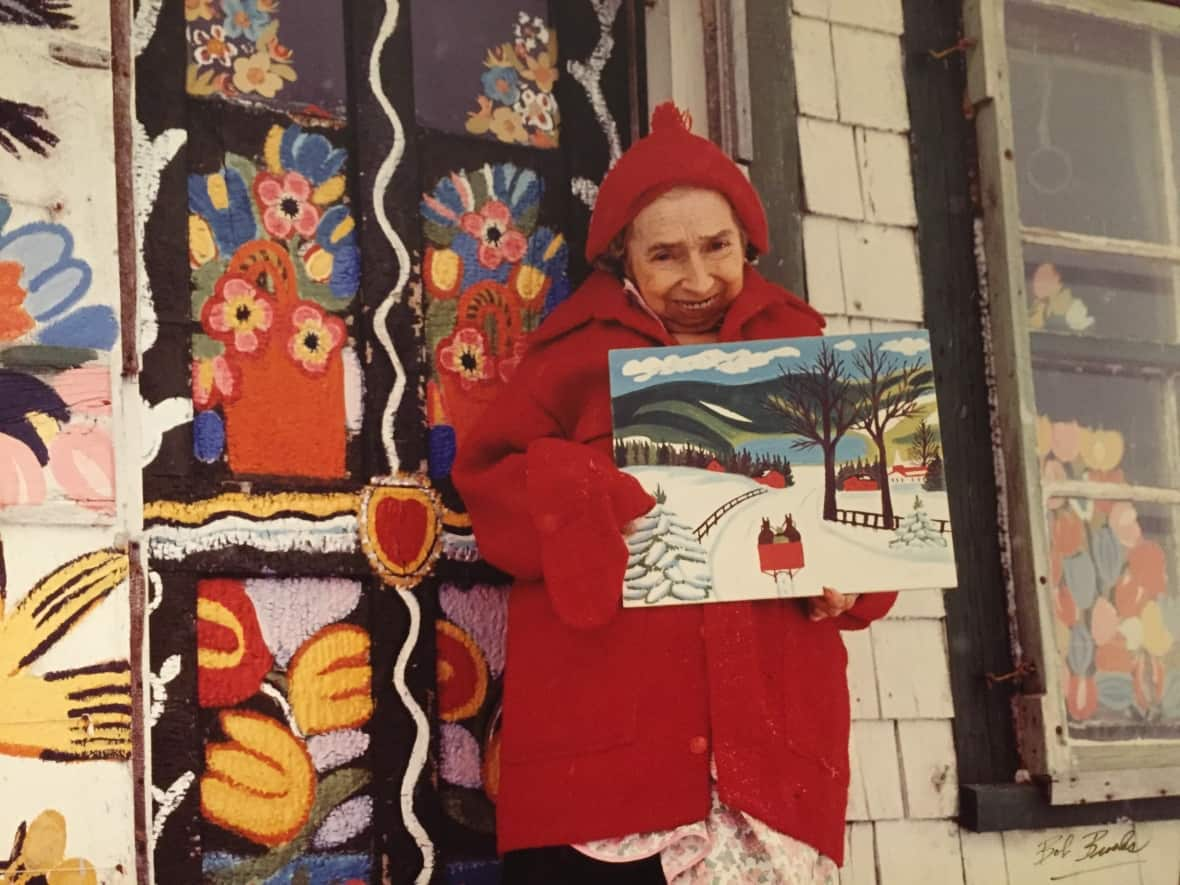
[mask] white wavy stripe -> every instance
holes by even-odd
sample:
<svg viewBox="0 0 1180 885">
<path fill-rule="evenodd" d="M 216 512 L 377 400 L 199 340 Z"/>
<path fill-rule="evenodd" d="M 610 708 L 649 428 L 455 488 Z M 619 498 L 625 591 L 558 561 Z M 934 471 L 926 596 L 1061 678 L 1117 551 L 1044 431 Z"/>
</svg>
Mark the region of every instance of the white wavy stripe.
<svg viewBox="0 0 1180 885">
<path fill-rule="evenodd" d="M 382 415 L 381 435 L 392 475 L 401 468 L 393 432 L 394 419 L 405 392 L 406 385 L 404 368 L 397 354 L 387 327 L 388 314 L 409 279 L 409 256 L 404 244 L 391 225 L 385 211 L 384 196 L 406 147 L 404 131 L 393 106 L 384 91 L 380 75 L 381 53 L 395 29 L 400 5 L 399 0 L 387 0 L 384 14 L 369 61 L 369 83 L 374 95 L 388 119 L 393 131 L 393 143 L 374 180 L 373 203 L 378 224 L 392 247 L 399 264 L 397 278 L 390 293 L 374 314 L 374 330 L 392 364 L 395 374 L 394 384 Z M 410 592 L 397 594 L 405 601 L 410 617 L 409 631 L 396 661 L 393 677 L 394 687 L 414 722 L 417 730 L 400 791 L 400 803 L 404 826 L 421 850 L 423 862 L 416 883 L 426 885 L 434 875 L 434 845 L 412 808 L 414 788 L 427 762 L 429 726 L 425 713 L 414 700 L 405 680 L 409 657 L 418 640 L 421 620 L 417 600 Z"/>
<path fill-rule="evenodd" d="M 394 251 L 399 265 L 397 278 L 388 296 L 375 313 L 374 324 L 375 331 L 393 366 L 395 377 L 393 388 L 382 415 L 381 435 L 392 475 L 401 468 L 393 433 L 394 418 L 404 395 L 406 385 L 404 368 L 396 352 L 386 324 L 387 317 L 396 299 L 408 281 L 410 260 L 407 249 L 389 221 L 384 204 L 384 195 L 403 156 L 405 147 L 405 134 L 399 118 L 382 85 L 380 75 L 380 59 L 382 51 L 395 29 L 400 4 L 399 0 L 387 0 L 385 14 L 378 32 L 369 62 L 369 81 L 373 93 L 389 121 L 393 132 L 393 141 L 390 151 L 379 168 L 374 180 L 373 205 L 378 224 Z"/>
<path fill-rule="evenodd" d="M 341 515 L 328 520 L 314 521 L 288 517 L 259 522 L 235 516 L 222 517 L 200 526 L 159 525 L 151 527 L 144 532 L 151 558 L 175 561 L 194 553 L 241 545 L 266 552 L 355 553 L 359 548 L 357 519 L 355 515 Z"/>
</svg>

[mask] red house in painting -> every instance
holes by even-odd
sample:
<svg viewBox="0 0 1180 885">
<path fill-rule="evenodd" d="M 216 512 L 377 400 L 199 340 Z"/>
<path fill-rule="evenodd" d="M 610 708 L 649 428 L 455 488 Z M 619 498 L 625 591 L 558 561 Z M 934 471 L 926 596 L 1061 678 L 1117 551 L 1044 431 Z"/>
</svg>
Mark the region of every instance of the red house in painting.
<svg viewBox="0 0 1180 885">
<path fill-rule="evenodd" d="M 754 478 L 755 482 L 771 488 L 782 489 L 786 487 L 786 482 L 785 477 L 781 472 L 771 469 L 765 471 L 759 476 Z"/>
<path fill-rule="evenodd" d="M 920 465 L 909 465 L 895 464 L 891 469 L 889 474 L 890 482 L 896 482 L 919 481 L 925 479 L 928 471 L 926 466 Z"/>
<path fill-rule="evenodd" d="M 865 475 L 857 475 L 846 478 L 843 485 L 843 491 L 877 491 L 879 488 L 878 482 L 869 476 Z"/>
<path fill-rule="evenodd" d="M 715 459 L 712 459 L 706 467 L 707 470 L 715 472 L 726 472 L 724 467 Z"/>
</svg>

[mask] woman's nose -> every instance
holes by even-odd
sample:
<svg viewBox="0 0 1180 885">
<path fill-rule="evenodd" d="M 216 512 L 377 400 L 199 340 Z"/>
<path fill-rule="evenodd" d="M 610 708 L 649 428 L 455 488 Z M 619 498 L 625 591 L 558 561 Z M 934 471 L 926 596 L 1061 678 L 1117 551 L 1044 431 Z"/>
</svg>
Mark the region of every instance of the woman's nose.
<svg viewBox="0 0 1180 885">
<path fill-rule="evenodd" d="M 702 256 L 694 252 L 690 254 L 685 272 L 683 283 L 684 288 L 694 293 L 705 294 L 711 286 L 711 277 L 705 262 Z"/>
</svg>

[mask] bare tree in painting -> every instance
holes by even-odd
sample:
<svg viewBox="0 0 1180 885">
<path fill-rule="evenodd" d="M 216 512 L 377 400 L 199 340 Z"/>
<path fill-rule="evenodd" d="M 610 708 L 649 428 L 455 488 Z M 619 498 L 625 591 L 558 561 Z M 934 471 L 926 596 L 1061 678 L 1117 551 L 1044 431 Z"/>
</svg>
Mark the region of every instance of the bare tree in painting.
<svg viewBox="0 0 1180 885">
<path fill-rule="evenodd" d="M 870 337 L 862 345 L 854 355 L 853 360 L 858 376 L 863 407 L 855 425 L 867 434 L 876 446 L 878 459 L 881 466 L 880 488 L 883 522 L 886 527 L 892 527 L 894 514 L 887 473 L 889 463 L 886 456 L 885 437 L 887 429 L 896 421 L 913 417 L 921 412 L 925 406 L 919 401 L 933 391 L 928 370 L 922 360 L 903 362 L 892 354 L 879 349 Z"/>
<path fill-rule="evenodd" d="M 782 417 L 784 434 L 800 437 L 790 445 L 797 450 L 820 448 L 824 458 L 824 494 L 823 519 L 836 521 L 835 453 L 838 442 L 861 417 L 860 398 L 856 383 L 834 350 L 825 342 L 820 345 L 819 351 L 811 365 L 800 370 L 782 373 L 781 393 L 769 395 L 764 405 L 767 409 Z"/>
<path fill-rule="evenodd" d="M 925 418 L 919 424 L 911 438 L 911 444 L 907 454 L 911 460 L 918 462 L 924 467 L 928 466 L 934 458 L 938 456 L 940 452 L 938 431 L 929 425 Z"/>
</svg>

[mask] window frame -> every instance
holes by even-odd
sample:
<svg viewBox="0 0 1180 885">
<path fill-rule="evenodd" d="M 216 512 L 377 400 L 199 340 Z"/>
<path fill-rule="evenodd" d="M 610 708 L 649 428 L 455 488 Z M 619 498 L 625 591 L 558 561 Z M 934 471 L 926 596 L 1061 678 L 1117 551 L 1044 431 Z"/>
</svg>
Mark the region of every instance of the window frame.
<svg viewBox="0 0 1180 885">
<path fill-rule="evenodd" d="M 1031 665 L 1013 702 L 1022 760 L 1032 775 L 1047 784 L 1050 803 L 1057 805 L 1169 796 L 1180 794 L 1180 740 L 1142 740 L 1101 744 L 1070 738 L 1053 629 L 1054 613 L 1048 587 L 1049 555 L 1044 505 L 1050 494 L 1095 497 L 1104 487 L 1090 483 L 1042 484 L 1036 453 L 1036 414 L 1023 256 L 1024 243 L 1049 240 L 1051 245 L 1063 245 L 1058 235 L 1020 225 L 1007 45 L 1004 27 L 1005 0 L 965 0 L 963 25 L 967 44 L 967 96 L 974 109 L 983 218 L 983 250 L 986 261 L 995 380 L 997 445 L 1003 464 L 1002 492 L 1007 516 L 1010 602 L 1023 663 Z M 1180 9 L 1138 0 L 1023 0 L 1040 6 L 1153 30 L 1157 56 L 1160 36 L 1180 37 Z M 1117 486 L 1118 499 L 1180 506 L 1180 490 Z M 1169 229 L 1173 243 L 1148 256 L 1180 260 L 1180 228 Z M 1090 251 L 1118 249 L 1122 244 L 1097 236 L 1079 240 Z M 1165 155 L 1165 187 L 1175 204 L 1176 184 L 1170 159 Z M 1177 439 L 1176 417 L 1165 415 L 1167 438 Z M 1163 402 L 1174 401 L 1175 379 Z M 1173 278 L 1180 284 L 1180 263 L 1174 264 Z"/>
</svg>

